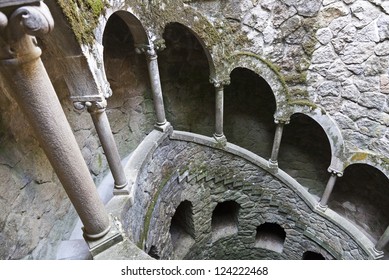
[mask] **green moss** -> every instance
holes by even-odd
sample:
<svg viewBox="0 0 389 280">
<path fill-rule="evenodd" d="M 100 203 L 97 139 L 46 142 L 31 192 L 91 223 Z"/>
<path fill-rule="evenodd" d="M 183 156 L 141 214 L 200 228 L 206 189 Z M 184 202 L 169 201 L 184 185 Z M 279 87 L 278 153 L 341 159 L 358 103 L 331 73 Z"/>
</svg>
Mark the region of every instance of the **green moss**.
<svg viewBox="0 0 389 280">
<path fill-rule="evenodd" d="M 290 95 L 294 98 L 298 100 L 302 99 L 306 100 L 305 99 L 309 98 L 309 94 L 307 90 L 306 89 L 296 88 L 292 88 L 290 91 Z"/>
<path fill-rule="evenodd" d="M 300 100 L 293 100 L 288 102 L 288 104 L 292 105 L 307 106 L 313 109 L 315 109 L 319 107 L 314 103 L 308 100 L 302 99 Z"/>
<path fill-rule="evenodd" d="M 305 84 L 307 80 L 307 72 L 305 71 L 301 73 L 295 73 L 287 75 L 284 75 L 284 79 L 286 83 L 294 85 L 301 84 Z"/>
<path fill-rule="evenodd" d="M 98 24 L 98 20 L 100 16 L 104 11 L 105 7 L 107 7 L 108 3 L 106 0 L 56 0 L 58 4 L 61 8 L 68 21 L 73 32 L 77 40 L 81 44 L 91 44 L 94 40 L 94 31 Z"/>
<path fill-rule="evenodd" d="M 278 78 L 288 97 L 289 93 L 284 76 L 280 73 L 281 68 L 270 61 L 261 57 L 258 55 L 248 52 L 237 52 L 239 53 L 235 53 L 227 59 L 231 59 L 234 56 L 242 55 L 252 57 L 259 60 L 268 66 L 275 74 Z"/>
<path fill-rule="evenodd" d="M 359 152 L 357 153 L 356 153 L 352 156 L 351 161 L 362 161 L 367 159 L 368 158 L 368 154 L 366 153 Z"/>
<path fill-rule="evenodd" d="M 147 237 L 149 230 L 152 214 L 157 203 L 159 196 L 161 192 L 172 176 L 174 174 L 169 174 L 171 175 L 165 176 L 165 177 L 161 182 L 148 207 L 147 210 L 144 220 L 144 224 L 143 229 L 140 235 L 140 240 L 137 245 L 139 248 L 143 250 L 143 246 L 145 242 L 147 239 Z"/>
</svg>

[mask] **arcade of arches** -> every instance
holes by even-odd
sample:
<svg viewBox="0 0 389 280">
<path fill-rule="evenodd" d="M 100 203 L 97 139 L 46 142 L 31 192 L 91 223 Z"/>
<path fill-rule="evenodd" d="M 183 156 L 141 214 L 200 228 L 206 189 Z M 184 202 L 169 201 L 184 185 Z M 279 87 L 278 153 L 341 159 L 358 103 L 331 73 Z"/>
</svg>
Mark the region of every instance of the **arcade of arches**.
<svg viewBox="0 0 389 280">
<path fill-rule="evenodd" d="M 357 1 L 353 4 L 341 0 L 339 5 L 324 4 L 306 10 L 277 1 L 181 1 L 172 1 L 178 8 L 161 9 L 159 2 L 139 5 L 110 0 L 96 23 L 92 42 L 79 41 L 68 26 L 72 21 L 55 1 L 47 4 L 57 24 L 52 32 L 37 39 L 42 52 L 41 58 L 69 123 L 110 221 L 115 220 L 120 232 L 111 237 L 117 244 L 109 248 L 94 247 L 95 234 L 83 238 L 80 229 L 84 222 L 82 208 L 74 200 L 51 158 L 47 161 L 36 127 L 30 125 L 18 98 L 14 98 L 8 75 L 0 75 L 0 259 L 61 259 L 106 258 L 174 259 L 389 259 L 389 167 L 388 132 L 389 106 L 388 89 L 389 45 L 379 21 L 389 17 L 389 12 L 377 11 L 376 19 L 363 23 L 360 17 L 348 17 L 347 26 L 340 26 L 342 17 L 356 12 L 356 4 L 368 11 L 370 1 Z M 377 27 L 377 39 L 370 41 L 371 33 L 362 38 L 359 31 L 374 23 Z M 342 57 L 351 46 L 364 60 L 358 63 L 358 58 Z M 352 47 L 347 40 L 352 32 L 356 34 Z M 316 20 L 319 25 L 310 27 L 311 20 Z M 339 62 L 335 67 L 326 57 Z M 341 11 L 333 15 L 330 8 Z"/>
</svg>

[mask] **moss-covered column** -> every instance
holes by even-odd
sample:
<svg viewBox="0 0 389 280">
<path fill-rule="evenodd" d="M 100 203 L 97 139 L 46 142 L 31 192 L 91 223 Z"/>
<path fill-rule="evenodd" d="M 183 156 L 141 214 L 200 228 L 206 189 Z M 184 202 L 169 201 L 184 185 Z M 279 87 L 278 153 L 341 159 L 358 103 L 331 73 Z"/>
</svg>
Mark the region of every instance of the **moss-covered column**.
<svg viewBox="0 0 389 280">
<path fill-rule="evenodd" d="M 87 240 L 96 240 L 104 237 L 110 230 L 110 219 L 101 200 L 98 195 L 96 188 L 69 124 L 43 64 L 40 58 L 41 50 L 37 45 L 36 36 L 42 35 L 51 31 L 54 23 L 50 11 L 44 3 L 39 2 L 29 6 L 8 7 L 4 13 L 0 12 L 0 48 L 1 70 L 10 86 L 13 96 L 32 127 L 39 142 L 75 208 L 84 226 L 84 235 Z"/>
<path fill-rule="evenodd" d="M 148 68 L 152 92 L 153 96 L 154 107 L 156 115 L 156 123 L 155 127 L 159 130 L 164 131 L 171 125 L 167 121 L 165 116 L 165 112 L 161 85 L 160 78 L 157 56 L 156 48 L 153 46 L 147 45 L 149 46 L 137 47 L 136 49 L 137 53 L 143 53 L 146 55 L 146 59 Z"/>
<path fill-rule="evenodd" d="M 272 168 L 277 169 L 278 167 L 278 156 L 281 142 L 282 138 L 283 131 L 284 125 L 289 123 L 289 121 L 275 119 L 276 127 L 275 136 L 273 142 L 271 157 L 269 160 L 269 167 Z"/>
<path fill-rule="evenodd" d="M 224 123 L 224 86 L 231 84 L 229 79 L 219 80 L 221 81 L 214 79 L 210 79 L 210 82 L 214 85 L 215 89 L 215 127 L 214 138 L 220 143 L 224 144 L 227 142 L 226 138 L 224 134 L 224 127 L 223 129 Z"/>
<path fill-rule="evenodd" d="M 331 174 L 321 199 L 319 203 L 319 208 L 323 209 L 324 210 L 328 207 L 327 204 L 336 182 L 337 178 L 342 176 L 342 174 L 337 172 L 331 171 Z"/>
</svg>

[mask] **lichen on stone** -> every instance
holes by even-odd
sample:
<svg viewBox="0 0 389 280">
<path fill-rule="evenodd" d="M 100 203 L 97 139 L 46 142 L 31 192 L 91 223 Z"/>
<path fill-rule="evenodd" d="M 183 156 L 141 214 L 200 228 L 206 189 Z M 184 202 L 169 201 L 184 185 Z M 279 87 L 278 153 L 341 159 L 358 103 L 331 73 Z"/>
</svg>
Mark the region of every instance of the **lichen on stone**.
<svg viewBox="0 0 389 280">
<path fill-rule="evenodd" d="M 103 14 L 105 9 L 108 5 L 107 0 L 56 0 L 58 4 L 61 8 L 66 17 L 75 36 L 77 40 L 80 44 L 92 44 L 94 40 L 94 31 L 98 24 L 99 17 Z"/>
</svg>

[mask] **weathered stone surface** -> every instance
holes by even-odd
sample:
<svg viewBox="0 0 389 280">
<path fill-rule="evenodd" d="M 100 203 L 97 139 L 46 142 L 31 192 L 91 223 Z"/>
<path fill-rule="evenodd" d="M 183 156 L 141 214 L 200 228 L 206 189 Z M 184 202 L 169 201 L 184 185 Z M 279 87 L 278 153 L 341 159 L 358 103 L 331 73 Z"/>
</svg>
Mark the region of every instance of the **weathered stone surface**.
<svg viewBox="0 0 389 280">
<path fill-rule="evenodd" d="M 380 10 L 374 5 L 366 1 L 359 0 L 357 1 L 351 5 L 351 11 L 354 17 L 355 17 L 359 20 L 354 23 L 357 28 L 359 28 L 363 27 L 367 25 L 377 18 L 380 14 Z"/>
<path fill-rule="evenodd" d="M 343 51 L 343 55 L 341 56 L 342 60 L 345 64 L 360 64 L 367 60 L 372 54 L 375 46 L 374 43 L 368 42 L 364 43 L 354 42 L 352 43 L 346 44 L 346 45 Z"/>
<path fill-rule="evenodd" d="M 250 52 L 264 60 L 280 80 L 285 80 L 285 86 L 292 97 L 308 99 L 321 107 L 336 121 L 346 141 L 346 149 L 365 150 L 389 158 L 388 140 L 384 132 L 389 123 L 389 80 L 387 72 L 389 57 L 389 30 L 388 1 L 333 0 L 315 1 L 233 1 L 223 3 L 215 1 L 197 1 L 186 4 L 186 17 L 180 13 L 181 7 L 173 0 L 174 13 L 167 6 L 157 17 L 153 12 L 134 9 L 138 2 L 128 3 L 130 11 L 136 11 L 143 26 L 151 30 L 151 34 L 168 42 L 167 48 L 158 54 L 165 102 L 168 118 L 175 128 L 210 135 L 214 132 L 214 87 L 209 84 L 209 66 L 214 64 L 217 72 L 229 77 L 231 53 Z M 18 111 L 6 90 L 1 87 L 0 102 L 1 110 L 0 129 L 0 169 L 3 175 L 0 181 L 0 207 L 5 210 L 0 216 L 0 233 L 6 242 L 0 246 L 1 258 L 51 258 L 63 231 L 75 216 L 66 216 L 66 207 L 71 207 L 65 195 L 55 191 L 51 184 L 57 184 L 55 176 L 42 155 L 23 117 L 18 116 Z M 108 101 L 107 113 L 122 157 L 133 150 L 152 129 L 155 119 L 148 81 L 148 75 L 144 56 L 136 54 L 128 27 L 117 22 L 105 31 L 107 19 L 103 19 L 95 33 L 101 43 L 104 33 L 104 66 L 114 94 Z M 242 105 L 238 111 L 233 104 L 247 104 L 244 99 L 237 99 L 225 94 L 226 105 L 225 129 L 229 139 L 265 157 L 269 156 L 274 135 L 273 116 L 275 109 L 266 107 L 267 117 L 255 115 L 263 111 L 263 104 L 274 104 L 267 99 L 257 103 L 249 110 Z M 83 154 L 97 183 L 101 180 L 107 166 L 90 117 L 86 112 L 76 112 L 68 98 L 69 91 L 63 79 L 61 59 L 46 42 L 42 42 L 44 61 L 74 131 Z M 34 227 L 27 222 L 20 203 L 10 203 L 19 194 L 29 206 L 33 203 L 26 197 L 37 193 L 35 187 L 43 185 L 52 195 L 52 204 L 58 204 L 60 200 L 66 200 L 55 215 L 53 209 L 41 216 L 42 209 L 35 208 L 27 214 L 32 217 L 40 216 L 41 237 L 36 238 L 37 231 L 32 228 L 33 238 L 18 228 L 18 224 Z M 303 151 L 284 141 L 280 152 L 284 163 L 290 163 L 286 170 L 305 185 L 313 185 L 325 178 L 326 167 L 314 168 L 304 162 L 313 162 L 312 157 L 304 153 L 302 159 L 296 160 Z M 190 37 L 191 32 L 166 28 L 160 20 L 161 15 L 167 17 L 165 22 L 181 22 L 191 28 L 197 37 Z M 217 26 L 218 33 L 212 33 L 212 28 L 201 28 L 190 22 L 191 5 L 205 18 L 196 17 L 202 25 Z M 256 63 L 241 56 L 233 67 L 256 69 Z M 166 153 L 168 161 L 184 159 L 183 154 Z M 228 240 L 221 240 L 214 248 L 228 248 Z M 149 173 L 154 175 L 160 173 L 160 167 L 154 166 Z M 263 84 L 245 89 L 258 95 L 262 92 L 253 90 Z M 311 192 L 321 196 L 320 187 L 311 188 Z M 224 193 L 224 186 L 214 187 L 215 192 Z M 270 256 L 269 252 L 258 251 L 256 256 Z M 164 170 L 168 170 L 171 165 L 162 163 Z M 34 203 L 43 204 L 41 200 L 36 196 Z M 275 79 L 267 82 L 272 85 L 280 81 Z M 243 236 L 239 244 L 249 242 Z M 18 188 L 8 190 L 8 185 L 14 185 Z M 144 194 L 144 200 L 150 199 L 150 194 Z M 201 45 L 197 40 L 209 40 Z M 345 255 L 352 257 L 351 249 Z M 203 49 L 211 52 L 205 56 Z M 215 165 L 225 164 L 216 160 Z M 231 86 L 225 86 L 226 94 Z M 239 95 L 246 90 L 239 89 Z M 261 77 L 261 70 L 256 70 Z"/>
</svg>

